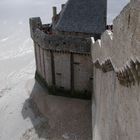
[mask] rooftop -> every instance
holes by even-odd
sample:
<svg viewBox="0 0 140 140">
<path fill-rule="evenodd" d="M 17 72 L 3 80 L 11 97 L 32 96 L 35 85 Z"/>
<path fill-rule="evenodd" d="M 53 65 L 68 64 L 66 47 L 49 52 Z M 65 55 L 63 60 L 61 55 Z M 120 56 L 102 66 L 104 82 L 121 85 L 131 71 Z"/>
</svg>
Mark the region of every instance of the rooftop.
<svg viewBox="0 0 140 140">
<path fill-rule="evenodd" d="M 68 0 L 68 1 L 63 9 L 60 14 L 60 17 L 55 27 L 55 29 L 59 31 L 70 32 L 75 32 L 93 34 L 98 34 L 102 33 L 105 29 L 106 28 L 106 24 L 107 0 Z"/>
</svg>

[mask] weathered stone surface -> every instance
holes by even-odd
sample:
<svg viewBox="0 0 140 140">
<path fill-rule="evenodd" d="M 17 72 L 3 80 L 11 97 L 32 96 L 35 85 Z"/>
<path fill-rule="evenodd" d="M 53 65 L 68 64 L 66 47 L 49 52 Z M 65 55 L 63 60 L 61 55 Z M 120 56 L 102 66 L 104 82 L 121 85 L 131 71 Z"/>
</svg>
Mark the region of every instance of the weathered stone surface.
<svg viewBox="0 0 140 140">
<path fill-rule="evenodd" d="M 93 63 L 98 62 L 96 65 L 97 68 L 94 68 L 93 100 L 92 104 L 93 120 L 92 124 L 93 126 L 93 140 L 139 140 L 140 134 L 140 97 L 139 90 L 140 92 L 139 79 L 139 74 L 140 48 L 140 0 L 134 0 L 126 6 L 120 14 L 114 21 L 113 37 L 109 31 L 107 31 L 102 35 L 101 39 L 94 43 L 93 41 L 92 51 L 92 55 Z M 111 72 L 104 73 L 101 68 L 105 63 L 106 60 L 110 60 L 114 68 Z"/>
<path fill-rule="evenodd" d="M 93 78 L 92 70 L 93 72 L 92 67 L 92 62 L 90 58 L 90 56 L 84 55 L 86 56 L 77 55 L 79 54 L 74 54 L 74 88 L 80 91 L 81 90 L 86 92 L 90 92 L 91 94 L 92 90 L 92 76 Z"/>
<path fill-rule="evenodd" d="M 135 61 L 136 59 L 140 60 L 140 48 L 139 50 L 140 42 L 140 2 L 136 1 L 132 3 L 127 5 L 123 10 L 119 16 L 114 20 L 114 30 L 113 45 L 114 43 L 113 50 L 113 54 L 112 60 L 116 66 L 117 67 L 119 68 L 126 64 L 131 59 Z M 119 59 L 116 59 L 117 58 Z"/>
<path fill-rule="evenodd" d="M 45 79 L 47 82 L 48 86 L 51 86 L 52 84 L 52 77 L 51 64 L 51 55 L 49 51 L 44 51 L 44 59 L 45 63 L 44 61 L 45 65 L 45 77 L 46 75 Z"/>
<path fill-rule="evenodd" d="M 107 31 L 102 35 L 101 40 L 94 43 L 94 40 L 93 43 L 92 52 L 97 52 L 92 54 L 93 59 L 94 63 L 98 58 L 100 63 L 104 63 L 105 60 L 109 58 L 111 61 L 116 71 L 119 69 L 120 69 L 126 65 L 131 59 L 135 61 L 138 60 L 140 60 L 140 48 L 139 50 L 140 42 L 140 1 L 138 0 L 136 1 L 134 1 L 127 5 L 122 11 L 119 16 L 117 16 L 114 20 L 113 33 L 112 33 L 109 31 Z M 99 44 L 98 46 L 96 45 Z"/>
<path fill-rule="evenodd" d="M 84 95 L 91 97 L 92 87 L 92 64 L 90 52 L 91 46 L 91 40 L 92 39 L 81 36 L 73 36 L 56 34 L 55 30 L 52 33 L 52 28 L 48 25 L 42 25 L 41 19 L 39 18 L 31 18 L 30 21 L 31 36 L 34 42 L 35 53 L 36 61 L 36 65 L 38 76 L 39 74 L 47 86 L 54 90 L 55 89 L 64 90 L 69 93 L 74 95 L 75 94 L 83 96 Z M 71 56 L 72 54 L 73 58 Z M 84 66 L 87 65 L 87 67 Z M 75 91 L 76 93 L 73 92 Z"/>
<path fill-rule="evenodd" d="M 56 79 L 56 86 L 61 88 L 65 88 L 65 89 L 69 90 L 71 89 L 70 82 L 70 75 L 71 71 L 70 66 L 70 54 L 60 53 L 54 53 L 55 70 L 56 71 L 55 75 Z"/>
</svg>

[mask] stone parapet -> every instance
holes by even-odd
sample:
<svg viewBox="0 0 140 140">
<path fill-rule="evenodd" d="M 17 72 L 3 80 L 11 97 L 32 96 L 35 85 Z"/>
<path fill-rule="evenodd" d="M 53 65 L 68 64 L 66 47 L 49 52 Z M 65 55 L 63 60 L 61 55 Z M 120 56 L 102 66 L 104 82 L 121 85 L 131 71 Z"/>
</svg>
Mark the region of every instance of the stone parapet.
<svg viewBox="0 0 140 140">
<path fill-rule="evenodd" d="M 31 36 L 34 41 L 34 42 L 38 43 L 41 47 L 47 50 L 57 51 L 62 52 L 60 51 L 65 52 L 83 54 L 88 54 L 89 56 L 90 52 L 91 40 L 88 38 L 75 37 L 69 36 L 59 35 L 53 34 L 55 33 L 49 34 L 45 33 L 42 29 L 43 26 L 41 22 L 40 18 L 31 18 L 30 21 Z"/>
<path fill-rule="evenodd" d="M 91 51 L 93 63 L 104 71 L 110 70 L 114 70 L 121 84 L 129 86 L 131 82 L 131 84 L 133 84 L 137 82 L 139 83 L 140 76 L 139 71 L 140 55 L 140 47 L 139 49 L 140 43 L 140 6 L 138 5 L 139 1 L 133 1 L 133 2 L 127 5 L 120 14 L 120 15 L 116 17 L 114 21 L 114 25 L 113 32 L 109 31 L 110 30 L 105 31 L 101 37 L 101 40 L 97 40 L 96 43 L 92 37 L 92 46 Z"/>
<path fill-rule="evenodd" d="M 35 31 L 38 27 L 40 29 L 42 27 L 42 23 L 40 17 L 35 17 L 37 18 L 31 18 L 29 19 L 30 31 L 31 37 L 33 40 Z"/>
</svg>

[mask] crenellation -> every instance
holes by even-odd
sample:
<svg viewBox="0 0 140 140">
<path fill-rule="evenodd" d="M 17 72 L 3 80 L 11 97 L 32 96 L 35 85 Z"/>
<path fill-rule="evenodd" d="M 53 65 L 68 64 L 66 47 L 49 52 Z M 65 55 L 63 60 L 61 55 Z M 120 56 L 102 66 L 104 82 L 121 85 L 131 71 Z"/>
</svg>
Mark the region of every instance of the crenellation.
<svg viewBox="0 0 140 140">
<path fill-rule="evenodd" d="M 140 113 L 139 107 L 140 105 L 140 100 L 139 102 L 140 95 L 139 93 L 140 89 L 139 82 L 140 84 L 140 60 L 139 56 L 140 48 L 139 49 L 140 43 L 140 7 L 139 0 L 134 0 L 129 3 L 121 12 L 115 19 L 113 25 L 113 31 L 109 30 L 106 31 L 102 34 L 101 39 L 96 41 L 92 38 L 92 44 L 91 51 L 92 59 L 94 67 L 94 71 L 93 96 L 92 103 L 93 109 L 92 107 L 93 117 L 93 140 L 127 140 L 129 139 L 134 140 L 138 140 L 140 136 L 138 132 L 140 129 L 140 117 L 139 119 Z"/>
<path fill-rule="evenodd" d="M 140 77 L 139 79 L 140 68 L 137 67 L 140 67 L 140 62 L 137 60 L 135 63 L 132 59 L 128 65 L 124 66 L 123 71 L 122 69 L 118 70 L 115 69 L 110 59 L 107 59 L 104 63 L 100 63 L 98 60 L 94 62 L 94 66 L 98 69 L 101 69 L 104 73 L 112 71 L 115 71 L 116 74 L 119 81 L 120 81 L 120 85 L 121 84 L 128 87 L 128 85 L 135 85 L 136 81 L 139 85 Z"/>
<path fill-rule="evenodd" d="M 41 29 L 40 28 L 42 27 L 42 23 L 40 17 L 36 17 L 34 18 L 30 18 L 29 20 L 30 30 L 31 38 L 34 38 L 34 34 L 37 28 Z"/>
<path fill-rule="evenodd" d="M 90 39 L 72 38 L 67 38 L 59 36 L 50 36 L 52 37 L 45 35 L 45 33 L 38 31 L 37 32 L 37 36 L 36 34 L 34 40 L 34 41 L 38 43 L 39 45 L 45 49 L 50 49 L 56 51 L 60 51 L 62 50 L 67 52 L 71 52 L 85 54 L 83 53 L 87 54 L 90 54 L 90 46 L 91 42 Z M 40 32 L 40 35 L 38 35 L 39 34 Z"/>
</svg>

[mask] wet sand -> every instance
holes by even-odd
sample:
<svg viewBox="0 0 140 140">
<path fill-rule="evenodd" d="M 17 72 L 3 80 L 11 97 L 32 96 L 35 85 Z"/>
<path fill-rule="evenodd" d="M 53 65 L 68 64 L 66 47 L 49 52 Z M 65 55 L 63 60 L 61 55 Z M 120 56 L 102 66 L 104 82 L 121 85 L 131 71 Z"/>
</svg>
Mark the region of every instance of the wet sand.
<svg viewBox="0 0 140 140">
<path fill-rule="evenodd" d="M 41 87 L 34 79 L 34 75 L 35 67 L 34 61 L 33 48 L 32 49 L 32 54 L 28 53 L 20 56 L 7 58 L 0 60 L 0 94 L 0 140 L 9 140 L 7 139 L 14 140 L 66 140 L 91 140 L 91 102 L 82 100 L 66 98 L 62 97 L 48 95 L 48 92 Z"/>
</svg>

